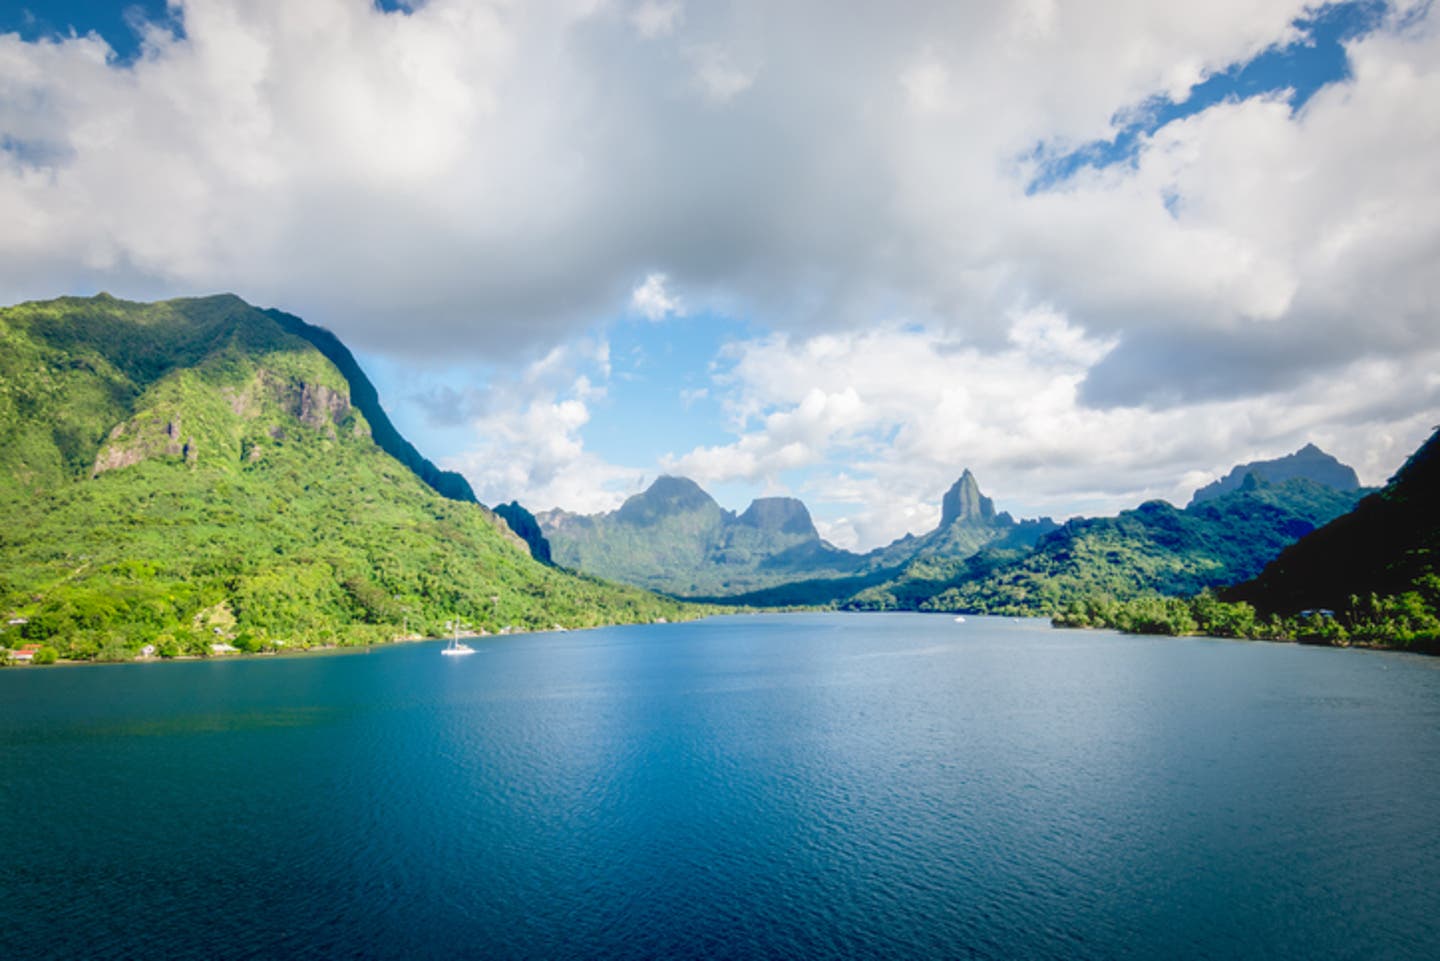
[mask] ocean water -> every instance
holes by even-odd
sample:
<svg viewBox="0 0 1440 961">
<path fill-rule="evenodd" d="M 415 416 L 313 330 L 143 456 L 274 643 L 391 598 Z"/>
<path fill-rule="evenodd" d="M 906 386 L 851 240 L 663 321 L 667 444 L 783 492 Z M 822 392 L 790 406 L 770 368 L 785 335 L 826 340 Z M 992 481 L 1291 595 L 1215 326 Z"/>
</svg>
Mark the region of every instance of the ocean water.
<svg viewBox="0 0 1440 961">
<path fill-rule="evenodd" d="M 1440 955 L 1440 818 L 1440 660 L 1393 654 L 1050 630 L 1043 622 L 913 615 L 732 616 L 695 623 L 478 640 L 476 656 L 446 659 L 432 642 L 335 656 L 0 671 L 0 958 L 707 958 L 1434 958 Z"/>
</svg>

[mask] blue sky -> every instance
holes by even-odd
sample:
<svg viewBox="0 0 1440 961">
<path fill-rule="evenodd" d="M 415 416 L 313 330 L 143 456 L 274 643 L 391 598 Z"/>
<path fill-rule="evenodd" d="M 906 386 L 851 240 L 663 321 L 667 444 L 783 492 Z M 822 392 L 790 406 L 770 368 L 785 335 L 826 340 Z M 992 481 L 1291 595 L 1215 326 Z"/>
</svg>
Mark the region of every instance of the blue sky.
<svg viewBox="0 0 1440 961">
<path fill-rule="evenodd" d="M 1234 464 L 1320 442 L 1378 483 L 1424 438 L 1440 403 L 1436 262 L 1440 255 L 1440 122 L 1424 107 L 1440 95 L 1436 16 L 1427 2 L 1094 4 L 1082 10 L 1044 0 L 911 3 L 899 10 L 798 0 L 782 10 L 759 0 L 542 0 L 504 9 L 452 0 L 379 8 L 362 0 L 190 0 L 184 4 L 23 3 L 0 10 L 0 215 L 16 227 L 0 239 L 0 300 L 100 291 L 142 299 L 229 290 L 332 328 L 362 357 L 396 422 L 433 459 L 465 471 L 487 502 L 517 497 L 533 508 L 607 509 L 661 472 L 689 473 L 735 510 L 760 493 L 801 495 L 835 542 L 864 548 L 935 523 L 940 493 L 968 466 L 1002 507 L 1023 515 L 1110 512 L 1156 496 L 1177 500 Z"/>
<path fill-rule="evenodd" d="M 1041 164 L 1029 190 L 1044 190 L 1056 187 L 1082 167 L 1103 167 L 1133 160 L 1141 139 L 1174 121 L 1197 114 L 1223 101 L 1283 94 L 1294 111 L 1300 110 L 1322 87 L 1351 77 L 1343 43 L 1382 25 L 1387 4 L 1370 0 L 1320 5 L 1294 20 L 1295 36 L 1267 47 L 1253 57 L 1214 72 L 1191 87 L 1181 99 L 1162 94 L 1141 103 L 1127 105 L 1114 117 L 1119 129 L 1113 137 L 1070 149 L 1039 143 L 1034 154 Z"/>
</svg>

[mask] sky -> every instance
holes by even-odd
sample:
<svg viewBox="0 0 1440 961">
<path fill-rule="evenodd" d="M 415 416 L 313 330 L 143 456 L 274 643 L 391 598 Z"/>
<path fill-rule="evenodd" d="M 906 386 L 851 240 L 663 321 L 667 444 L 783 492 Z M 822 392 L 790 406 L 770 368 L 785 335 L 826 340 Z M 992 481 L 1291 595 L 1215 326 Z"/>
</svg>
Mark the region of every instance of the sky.
<svg viewBox="0 0 1440 961">
<path fill-rule="evenodd" d="M 0 303 L 100 292 L 144 300 L 228 291 L 333 329 L 360 357 L 397 425 L 434 461 L 466 473 L 483 501 L 590 512 L 611 509 L 662 473 L 689 475 L 733 510 L 764 494 L 801 496 L 833 543 L 862 550 L 936 525 L 941 493 L 968 467 L 1001 508 L 1020 516 L 1105 515 L 1159 496 L 1178 503 L 1235 464 L 1318 444 L 1381 484 L 1440 420 L 1440 10 L 1419 2 L 940 0 L 882 4 L 823 0 L 392 0 L 196 0 L 132 3 L 18 1 L 0 12 Z"/>
</svg>

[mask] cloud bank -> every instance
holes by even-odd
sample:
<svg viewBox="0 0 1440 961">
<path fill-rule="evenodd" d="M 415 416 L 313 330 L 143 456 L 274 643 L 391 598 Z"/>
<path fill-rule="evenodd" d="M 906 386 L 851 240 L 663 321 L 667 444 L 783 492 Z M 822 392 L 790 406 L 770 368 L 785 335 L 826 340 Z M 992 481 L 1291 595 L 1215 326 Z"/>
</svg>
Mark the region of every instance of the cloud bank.
<svg viewBox="0 0 1440 961">
<path fill-rule="evenodd" d="M 1394 436 L 1413 442 L 1440 358 L 1440 112 L 1440 25 L 1427 3 L 1398 2 L 1345 47 L 1350 73 L 1295 109 L 1283 92 L 1219 102 L 1140 135 L 1132 157 L 1046 183 L 1046 161 L 1115 136 L 1162 97 L 1183 103 L 1199 80 L 1295 40 L 1311 7 L 1297 0 L 1069 5 L 1046 0 L 877 4 L 588 0 L 434 0 L 388 14 L 361 0 L 184 0 L 171 11 L 184 28 L 148 27 L 138 59 L 119 65 L 98 36 L 32 42 L 0 35 L 0 300 L 103 288 L 132 297 L 230 289 L 328 325 L 360 348 L 424 362 L 534 360 L 627 309 L 670 323 L 680 310 L 752 317 L 775 335 L 736 345 L 726 380 L 712 388 L 733 416 L 735 443 L 672 453 L 669 464 L 707 478 L 760 478 L 822 464 L 874 513 L 887 495 L 919 502 L 917 464 L 993 466 L 999 474 L 1045 460 L 1054 482 L 1029 477 L 1037 506 L 1066 486 L 1103 493 L 1123 471 L 1255 447 L 1328 428 L 1363 469 Z M 520 391 L 493 403 L 536 421 L 503 446 L 509 422 L 491 418 L 471 463 L 546 436 L 536 477 L 599 469 L 580 439 L 590 408 L 565 391 L 542 398 Z M 1168 457 L 1186 427 L 1208 438 Z M 1129 429 L 1145 455 L 1127 459 L 1118 436 Z M 521 497 L 543 489 L 517 477 Z"/>
</svg>

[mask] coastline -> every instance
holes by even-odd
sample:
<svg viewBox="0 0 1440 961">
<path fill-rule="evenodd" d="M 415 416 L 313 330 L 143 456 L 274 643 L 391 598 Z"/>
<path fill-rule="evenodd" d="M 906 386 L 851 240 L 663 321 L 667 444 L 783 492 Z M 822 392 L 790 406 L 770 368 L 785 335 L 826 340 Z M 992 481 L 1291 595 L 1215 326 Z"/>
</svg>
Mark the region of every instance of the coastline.
<svg viewBox="0 0 1440 961">
<path fill-rule="evenodd" d="M 369 653 L 373 648 L 386 648 L 400 645 L 447 641 L 449 636 L 418 636 L 412 635 L 366 644 L 337 644 L 289 648 L 282 650 L 243 651 L 237 650 L 207 655 L 197 654 L 179 654 L 171 657 L 153 656 L 139 656 L 122 660 L 80 659 L 59 658 L 51 663 L 39 664 L 5 661 L 0 663 L 0 671 L 16 669 L 24 671 L 89 666 L 141 665 L 189 662 L 219 662 L 256 659 L 291 658 L 327 655 L 349 655 Z M 470 640 L 486 640 L 508 637 L 578 632 L 625 626 L 649 626 L 655 624 L 686 623 L 729 612 L 710 611 L 682 621 L 662 619 L 654 621 L 624 621 L 570 628 L 561 626 L 543 629 L 514 628 L 503 632 L 460 633 L 460 638 Z"/>
</svg>

